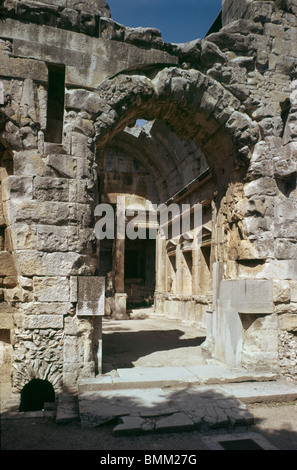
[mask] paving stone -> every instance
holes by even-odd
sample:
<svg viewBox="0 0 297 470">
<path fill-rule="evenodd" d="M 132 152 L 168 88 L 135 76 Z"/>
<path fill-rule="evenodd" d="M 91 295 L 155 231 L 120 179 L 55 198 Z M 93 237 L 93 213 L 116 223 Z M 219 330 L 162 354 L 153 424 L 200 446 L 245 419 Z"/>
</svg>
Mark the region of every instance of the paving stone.
<svg viewBox="0 0 297 470">
<path fill-rule="evenodd" d="M 56 423 L 59 424 L 67 424 L 73 422 L 77 422 L 79 419 L 79 409 L 78 402 L 76 398 L 71 396 L 70 397 L 62 395 L 58 400 L 58 403 L 56 417 Z"/>
<path fill-rule="evenodd" d="M 115 429 L 115 433 L 136 432 L 173 432 L 177 429 L 190 430 L 201 427 L 212 429 L 218 429 L 253 424 L 255 418 L 248 412 L 245 401 L 248 401 L 249 394 L 257 400 L 263 389 L 263 397 L 275 396 L 274 392 L 278 392 L 278 398 L 288 393 L 292 397 L 297 390 L 296 385 L 285 382 L 252 382 L 205 385 L 187 385 L 176 387 L 154 387 L 154 379 L 148 388 L 134 388 L 112 389 L 113 384 L 109 382 L 110 390 L 96 390 L 79 393 L 79 408 L 81 424 L 84 427 L 94 427 L 116 419 L 123 420 Z M 161 374 L 161 367 L 157 374 Z M 90 384 L 95 382 L 91 379 Z M 240 400 L 243 395 L 244 401 Z"/>
<path fill-rule="evenodd" d="M 114 428 L 113 433 L 116 435 L 140 433 L 143 429 L 143 427 L 145 423 L 144 419 L 137 417 L 126 416 L 121 418 L 122 422 L 122 423 L 118 425 Z"/>
<path fill-rule="evenodd" d="M 164 415 L 163 406 L 166 411 L 168 410 L 168 404 L 166 395 L 164 395 L 161 389 L 125 389 L 123 390 L 117 390 L 90 392 L 82 393 L 79 397 L 79 405 L 81 422 L 82 426 L 90 427 L 99 425 L 123 416 L 130 416 L 135 417 Z"/>
<path fill-rule="evenodd" d="M 194 430 L 194 422 L 184 413 L 179 412 L 167 417 L 162 418 L 156 421 L 156 431 L 163 432 L 175 432 L 177 431 L 181 432 L 186 431 L 190 431 Z"/>
<path fill-rule="evenodd" d="M 254 420 L 254 417 L 247 410 L 233 409 L 232 410 L 228 410 L 228 417 L 232 425 L 249 424 L 253 424 Z"/>
</svg>

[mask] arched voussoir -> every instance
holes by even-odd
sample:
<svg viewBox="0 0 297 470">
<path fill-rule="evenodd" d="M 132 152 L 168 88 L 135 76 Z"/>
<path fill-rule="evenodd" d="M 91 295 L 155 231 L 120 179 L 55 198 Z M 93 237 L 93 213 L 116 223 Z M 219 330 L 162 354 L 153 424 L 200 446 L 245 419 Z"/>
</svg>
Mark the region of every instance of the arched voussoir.
<svg viewBox="0 0 297 470">
<path fill-rule="evenodd" d="M 227 173 L 230 174 L 230 168 L 239 165 L 247 166 L 254 147 L 260 136 L 258 125 L 248 116 L 241 112 L 241 104 L 239 100 L 214 79 L 196 70 L 184 70 L 177 67 L 170 67 L 159 72 L 152 78 L 142 75 L 135 74 L 131 75 L 123 74 L 111 79 L 107 80 L 97 88 L 96 93 L 101 105 L 95 120 L 97 150 L 100 152 L 113 137 L 127 126 L 133 126 L 136 120 L 142 118 L 149 120 L 158 119 L 164 120 L 175 133 L 184 139 L 192 139 L 204 152 L 215 177 L 220 178 L 222 173 L 227 174 L 223 167 L 229 167 Z"/>
</svg>

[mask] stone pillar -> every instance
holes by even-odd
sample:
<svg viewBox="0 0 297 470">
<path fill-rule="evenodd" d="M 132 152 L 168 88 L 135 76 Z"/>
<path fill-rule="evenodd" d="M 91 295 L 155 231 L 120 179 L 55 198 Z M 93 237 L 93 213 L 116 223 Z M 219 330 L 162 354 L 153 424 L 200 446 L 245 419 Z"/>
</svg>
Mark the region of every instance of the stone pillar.
<svg viewBox="0 0 297 470">
<path fill-rule="evenodd" d="M 117 319 L 127 319 L 128 317 L 126 310 L 127 294 L 124 292 L 125 290 L 124 276 L 125 272 L 125 240 L 119 239 L 115 239 L 115 254 L 114 258 L 115 266 L 115 297 L 113 313 L 113 317 Z"/>
<path fill-rule="evenodd" d="M 115 290 L 115 300 L 114 304 L 113 317 L 117 319 L 127 319 L 126 307 L 127 295 L 125 292 L 125 202 L 124 198 L 118 198 L 117 211 L 117 230 L 114 247 L 115 247 L 114 254 Z"/>
<path fill-rule="evenodd" d="M 114 256 L 115 268 L 115 287 L 116 293 L 124 293 L 125 289 L 124 279 L 125 261 L 125 240 L 120 239 L 116 239 L 115 242 L 115 252 Z"/>
<path fill-rule="evenodd" d="M 176 249 L 176 294 L 182 294 L 183 283 L 182 272 L 183 267 L 182 258 L 183 256 L 180 245 L 178 242 Z"/>
<path fill-rule="evenodd" d="M 83 276 L 85 277 L 78 277 L 77 304 L 77 317 L 79 318 L 83 317 L 89 319 L 92 327 L 92 336 L 91 341 L 86 342 L 84 346 L 90 350 L 88 355 L 95 364 L 95 369 L 100 375 L 102 372 L 102 317 L 104 316 L 105 308 L 105 277 Z"/>
<path fill-rule="evenodd" d="M 97 316 L 93 317 L 93 356 L 95 364 L 95 370 L 96 370 L 98 374 L 102 374 L 102 358 L 103 360 L 102 353 L 102 316 Z"/>
</svg>

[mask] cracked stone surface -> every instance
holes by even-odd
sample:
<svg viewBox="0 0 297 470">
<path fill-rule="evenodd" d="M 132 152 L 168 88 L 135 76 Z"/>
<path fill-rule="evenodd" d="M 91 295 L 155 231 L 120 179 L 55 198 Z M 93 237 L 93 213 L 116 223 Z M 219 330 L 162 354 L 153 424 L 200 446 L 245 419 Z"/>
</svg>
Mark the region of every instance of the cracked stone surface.
<svg viewBox="0 0 297 470">
<path fill-rule="evenodd" d="M 121 421 L 114 429 L 114 433 L 135 432 L 167 432 L 179 430 L 191 430 L 200 427 L 212 429 L 253 423 L 253 417 L 248 411 L 244 403 L 233 397 L 210 389 L 192 387 L 184 389 L 161 389 L 157 388 L 145 390 L 141 389 L 94 392 L 86 392 L 81 394 L 79 398 L 80 419 L 82 427 L 95 427 L 114 420 Z"/>
</svg>

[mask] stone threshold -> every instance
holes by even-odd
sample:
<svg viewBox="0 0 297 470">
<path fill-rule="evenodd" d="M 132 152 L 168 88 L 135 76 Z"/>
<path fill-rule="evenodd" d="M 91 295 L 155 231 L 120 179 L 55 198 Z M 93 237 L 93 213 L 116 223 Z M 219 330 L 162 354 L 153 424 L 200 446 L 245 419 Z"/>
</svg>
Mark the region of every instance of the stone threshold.
<svg viewBox="0 0 297 470">
<path fill-rule="evenodd" d="M 147 367 L 143 368 L 139 367 L 124 369 L 118 369 L 106 374 L 101 375 L 94 378 L 82 379 L 78 380 L 78 393 L 87 391 L 106 390 L 111 390 L 135 388 L 170 387 L 197 385 L 204 385 L 255 381 L 260 382 L 269 381 L 278 379 L 278 375 L 274 373 L 261 373 L 249 372 L 243 369 L 234 369 L 219 365 L 211 365 L 202 365 L 182 367 Z"/>
</svg>

